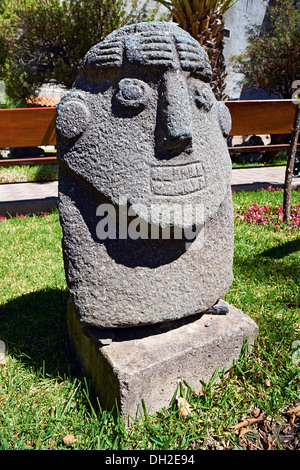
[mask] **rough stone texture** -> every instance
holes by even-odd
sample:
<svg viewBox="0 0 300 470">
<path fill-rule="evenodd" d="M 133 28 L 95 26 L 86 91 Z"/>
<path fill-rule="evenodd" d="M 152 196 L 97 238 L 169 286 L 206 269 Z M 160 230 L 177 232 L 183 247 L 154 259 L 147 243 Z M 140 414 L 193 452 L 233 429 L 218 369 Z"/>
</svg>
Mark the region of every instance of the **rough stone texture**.
<svg viewBox="0 0 300 470">
<path fill-rule="evenodd" d="M 63 248 L 67 281 L 78 316 L 83 324 L 103 328 L 143 325 L 185 317 L 206 310 L 224 296 L 232 283 L 233 221 L 230 184 L 231 166 L 226 140 L 231 124 L 230 115 L 225 105 L 216 101 L 210 87 L 211 71 L 207 56 L 197 41 L 173 23 L 142 23 L 117 30 L 88 52 L 74 87 L 60 102 L 57 112 L 58 157 L 61 162 L 59 180 L 59 207 L 63 232 Z M 99 237 L 99 222 L 104 220 L 96 210 L 100 204 L 113 204 L 121 221 L 123 207 L 129 207 L 133 214 L 125 220 L 125 228 L 134 221 L 134 215 L 147 226 L 145 230 L 169 228 L 172 234 L 178 229 L 191 230 L 196 228 L 199 233 L 198 238 L 188 249 L 187 239 L 164 239 L 161 234 L 158 239 L 123 239 L 117 230 L 116 239 Z M 182 213 L 188 206 L 194 208 L 194 214 Z"/>
<path fill-rule="evenodd" d="M 158 328 L 149 327 L 111 330 L 99 330 L 82 326 L 77 318 L 73 304 L 69 301 L 68 323 L 71 340 L 86 374 L 91 379 L 93 391 L 105 408 L 112 409 L 116 401 L 125 422 L 130 424 L 130 417 L 139 418 L 143 398 L 149 413 L 153 413 L 170 403 L 179 382 L 185 380 L 197 393 L 201 388 L 201 381 L 208 382 L 215 371 L 227 370 L 238 359 L 245 340 L 248 340 L 248 347 L 250 351 L 259 331 L 253 320 L 234 307 L 229 305 L 227 314 L 200 314 L 195 321 L 180 321 L 176 324 L 163 324 Z M 221 305 L 226 304 L 220 300 Z"/>
<path fill-rule="evenodd" d="M 72 296 L 82 322 L 101 328 L 118 327 L 127 327 L 133 325 L 142 325 L 175 319 L 205 310 L 216 303 L 227 291 L 232 281 L 232 249 L 231 230 L 232 222 L 231 197 L 227 198 L 221 206 L 216 220 L 208 222 L 203 229 L 203 241 L 199 249 L 186 248 L 185 240 L 107 240 L 100 242 L 96 237 L 95 228 L 92 224 L 98 201 L 94 199 L 87 189 L 74 187 L 73 203 L 69 204 L 67 199 L 61 193 L 61 216 L 64 221 L 64 253 L 68 282 Z"/>
</svg>

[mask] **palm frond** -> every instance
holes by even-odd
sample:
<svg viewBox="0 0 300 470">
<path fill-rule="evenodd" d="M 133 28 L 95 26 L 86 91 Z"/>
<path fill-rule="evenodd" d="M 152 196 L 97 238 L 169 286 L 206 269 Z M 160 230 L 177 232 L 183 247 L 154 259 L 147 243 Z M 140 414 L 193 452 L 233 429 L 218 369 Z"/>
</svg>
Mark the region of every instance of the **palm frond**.
<svg viewBox="0 0 300 470">
<path fill-rule="evenodd" d="M 207 0 L 206 3 L 207 8 L 211 11 L 213 11 L 216 7 L 219 2 L 219 0 Z"/>
<path fill-rule="evenodd" d="M 188 18 L 190 18 L 190 17 L 193 12 L 191 6 L 191 2 L 188 0 L 183 0 L 183 2 Z"/>
<path fill-rule="evenodd" d="M 181 13 L 184 14 L 184 1 L 182 0 L 172 0 L 172 3 L 176 10 Z"/>
<path fill-rule="evenodd" d="M 163 5 L 168 9 L 169 9 L 171 12 L 174 7 L 173 3 L 171 1 L 161 0 L 155 0 L 159 3 Z"/>
<path fill-rule="evenodd" d="M 193 12 L 196 13 L 200 10 L 199 9 L 200 0 L 193 0 L 192 5 Z"/>
<path fill-rule="evenodd" d="M 228 10 L 236 3 L 237 3 L 238 0 L 225 0 L 225 1 L 220 3 L 222 3 L 221 9 L 221 13 L 223 14 Z"/>
</svg>

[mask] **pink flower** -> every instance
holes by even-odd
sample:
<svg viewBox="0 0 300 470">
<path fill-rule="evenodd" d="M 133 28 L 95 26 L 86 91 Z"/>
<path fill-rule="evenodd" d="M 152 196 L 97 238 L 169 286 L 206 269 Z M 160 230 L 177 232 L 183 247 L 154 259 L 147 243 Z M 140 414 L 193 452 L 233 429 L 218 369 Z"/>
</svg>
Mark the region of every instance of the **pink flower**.
<svg viewBox="0 0 300 470">
<path fill-rule="evenodd" d="M 277 215 L 278 217 L 282 217 L 284 216 L 283 207 L 284 206 L 278 206 L 276 209 Z"/>
<path fill-rule="evenodd" d="M 253 225 L 261 224 L 265 226 L 268 224 L 274 227 L 275 231 L 284 230 L 289 230 L 291 229 L 283 219 L 284 215 L 283 206 L 278 206 L 273 210 L 267 205 L 260 208 L 258 204 L 254 203 L 249 207 L 245 210 L 243 216 L 244 220 Z M 300 205 L 296 205 L 291 213 L 291 223 L 292 231 L 300 227 Z"/>
</svg>

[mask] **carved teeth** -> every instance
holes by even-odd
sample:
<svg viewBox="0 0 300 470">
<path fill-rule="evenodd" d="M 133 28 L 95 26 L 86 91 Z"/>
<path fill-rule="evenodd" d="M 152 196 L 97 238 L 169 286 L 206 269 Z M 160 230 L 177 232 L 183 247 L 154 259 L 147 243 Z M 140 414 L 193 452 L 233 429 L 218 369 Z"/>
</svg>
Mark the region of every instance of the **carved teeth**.
<svg viewBox="0 0 300 470">
<path fill-rule="evenodd" d="M 152 167 L 152 172 L 151 176 L 154 181 L 179 181 L 203 176 L 203 169 L 201 163 L 196 163 L 187 165 L 179 166 L 156 166 Z"/>
<path fill-rule="evenodd" d="M 155 194 L 166 195 L 178 195 L 189 194 L 201 190 L 204 185 L 204 174 L 201 162 L 182 166 L 158 166 L 152 167 L 151 173 L 152 183 L 152 189 Z"/>
</svg>

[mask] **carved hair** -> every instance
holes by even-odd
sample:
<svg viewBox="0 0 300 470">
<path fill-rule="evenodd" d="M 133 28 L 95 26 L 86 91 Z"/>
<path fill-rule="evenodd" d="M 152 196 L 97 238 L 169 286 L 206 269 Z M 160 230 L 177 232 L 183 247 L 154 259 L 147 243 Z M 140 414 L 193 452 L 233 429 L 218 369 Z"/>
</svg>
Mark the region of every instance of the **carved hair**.
<svg viewBox="0 0 300 470">
<path fill-rule="evenodd" d="M 163 30 L 161 30 L 162 23 L 142 23 L 122 28 L 115 33 L 110 34 L 105 40 L 91 48 L 84 58 L 83 69 L 111 68 L 116 67 L 120 68 L 128 64 L 138 64 L 148 66 L 154 66 L 167 69 L 172 68 L 181 68 L 182 70 L 189 71 L 208 83 L 211 79 L 212 73 L 208 57 L 206 53 L 199 43 L 177 25 L 172 23 L 163 23 Z"/>
</svg>

